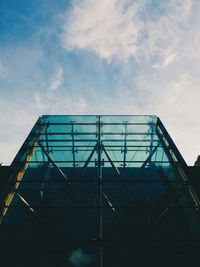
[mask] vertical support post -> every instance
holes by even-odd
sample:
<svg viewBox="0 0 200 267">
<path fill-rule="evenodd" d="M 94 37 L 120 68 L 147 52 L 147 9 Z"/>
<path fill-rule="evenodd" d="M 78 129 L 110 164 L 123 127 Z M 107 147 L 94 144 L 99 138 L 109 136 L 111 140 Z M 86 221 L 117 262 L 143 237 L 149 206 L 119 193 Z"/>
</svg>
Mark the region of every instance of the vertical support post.
<svg viewBox="0 0 200 267">
<path fill-rule="evenodd" d="M 50 167 L 50 161 L 48 157 L 47 158 L 48 161 L 46 163 L 46 159 L 44 151 L 41 148 L 41 152 L 43 161 L 43 165 L 45 173 L 45 177 L 43 182 L 41 183 L 40 190 L 40 194 L 41 198 L 43 198 L 46 185 L 47 180 L 49 175 L 50 170 L 49 165 Z M 48 138 L 48 132 L 49 122 L 47 122 L 47 123 L 44 136 L 45 138 L 46 147 L 47 153 L 48 155 L 50 152 Z M 39 143 L 38 144 L 39 146 Z"/>
<path fill-rule="evenodd" d="M 48 125 L 49 127 L 48 123 L 47 126 L 45 130 L 45 138 L 46 144 L 46 148 L 48 155 L 50 152 L 49 148 L 48 135 Z"/>
<path fill-rule="evenodd" d="M 47 122 L 46 124 L 45 133 L 44 131 L 44 136 L 46 144 L 47 153 L 50 153 L 49 148 L 48 136 L 48 132 L 49 122 Z M 45 165 L 46 164 L 46 160 L 45 155 L 43 151 L 41 151 L 42 153 L 43 164 Z M 48 165 L 50 163 L 48 159 Z"/>
<path fill-rule="evenodd" d="M 124 167 L 125 169 L 126 165 L 126 161 L 127 147 L 127 136 L 128 132 L 127 127 L 127 122 L 123 122 L 126 124 L 124 124 L 125 128 L 124 137 L 124 148 L 122 149 L 122 153 L 124 153 L 123 162 L 122 167 Z"/>
<path fill-rule="evenodd" d="M 98 168 L 97 169 L 97 173 L 99 188 L 99 266 L 102 267 L 103 265 L 102 245 L 103 227 L 102 213 L 103 199 L 103 194 L 102 175 L 102 162 L 101 158 L 102 150 L 101 131 L 102 125 L 101 121 L 101 117 L 99 114 L 97 122 L 97 164 Z"/>
<path fill-rule="evenodd" d="M 71 121 L 71 125 L 72 139 L 72 148 L 73 162 L 73 167 L 77 166 L 76 165 L 75 153 L 76 153 L 75 147 L 75 143 L 74 134 L 75 136 L 74 129 L 74 122 L 76 121 Z"/>
<path fill-rule="evenodd" d="M 154 134 L 153 136 L 154 132 L 154 127 L 155 127 L 153 123 L 152 122 L 152 121 L 149 122 L 150 130 L 149 128 L 150 136 L 150 142 L 149 151 L 149 155 L 151 155 L 153 150 Z M 153 164 L 151 159 L 150 157 L 149 166 L 151 167 Z"/>
</svg>

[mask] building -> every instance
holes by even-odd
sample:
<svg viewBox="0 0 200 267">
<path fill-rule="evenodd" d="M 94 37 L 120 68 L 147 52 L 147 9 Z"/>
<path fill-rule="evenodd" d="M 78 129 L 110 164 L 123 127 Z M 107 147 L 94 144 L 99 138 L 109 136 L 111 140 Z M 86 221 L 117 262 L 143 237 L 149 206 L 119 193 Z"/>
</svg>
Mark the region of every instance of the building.
<svg viewBox="0 0 200 267">
<path fill-rule="evenodd" d="M 36 267 L 45 266 L 51 267 L 84 266 L 93 267 L 152 266 L 194 266 L 199 258 L 200 238 L 199 195 L 198 166 L 195 170 L 188 167 L 161 121 L 158 117 L 154 116 L 43 116 L 39 118 L 9 168 L 0 171 L 5 173 L 1 183 L 1 205 L 0 232 L 1 248 L 0 257 L 2 266 L 23 266 Z"/>
</svg>

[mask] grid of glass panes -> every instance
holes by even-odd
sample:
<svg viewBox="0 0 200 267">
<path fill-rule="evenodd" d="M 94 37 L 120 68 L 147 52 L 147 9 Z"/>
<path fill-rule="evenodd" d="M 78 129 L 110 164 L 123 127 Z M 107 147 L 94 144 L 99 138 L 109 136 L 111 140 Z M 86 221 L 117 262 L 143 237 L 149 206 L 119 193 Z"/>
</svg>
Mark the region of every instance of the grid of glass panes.
<svg viewBox="0 0 200 267">
<path fill-rule="evenodd" d="M 110 257 L 109 250 L 115 252 L 122 249 L 122 243 L 126 251 L 130 251 L 130 240 L 133 248 L 138 241 L 134 228 L 147 223 L 136 219 L 138 211 L 149 209 L 151 213 L 149 219 L 156 220 L 163 215 L 173 202 L 175 197 L 170 190 L 175 191 L 177 201 L 174 206 L 180 205 L 189 226 L 195 222 L 194 218 L 191 199 L 182 192 L 183 187 L 180 183 L 157 133 L 157 116 L 96 116 L 43 116 L 39 121 L 28 139 L 27 150 L 23 156 L 17 155 L 14 164 L 20 163 L 27 164 L 23 177 L 4 220 L 4 225 L 14 225 L 20 228 L 25 224 L 33 227 L 32 219 L 39 221 L 33 226 L 41 230 L 41 224 L 48 229 L 48 224 L 60 228 L 57 238 L 62 240 L 62 244 L 58 254 L 49 264 L 53 264 L 57 257 L 62 258 L 64 252 L 69 257 L 62 260 L 70 262 L 76 253 L 85 256 L 88 260 L 88 266 L 109 266 Z M 54 234 L 49 234 L 49 247 L 53 250 Z M 133 231 L 132 235 L 126 232 L 126 228 Z M 171 238 L 177 239 L 172 230 Z M 185 211 L 184 207 L 192 207 Z"/>
</svg>

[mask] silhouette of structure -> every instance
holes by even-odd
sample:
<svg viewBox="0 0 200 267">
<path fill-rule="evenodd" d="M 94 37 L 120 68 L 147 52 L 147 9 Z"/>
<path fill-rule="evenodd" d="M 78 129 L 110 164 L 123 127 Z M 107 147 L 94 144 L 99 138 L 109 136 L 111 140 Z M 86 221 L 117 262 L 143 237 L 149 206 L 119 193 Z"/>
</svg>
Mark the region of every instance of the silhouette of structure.
<svg viewBox="0 0 200 267">
<path fill-rule="evenodd" d="M 199 191 L 194 189 L 196 185 L 190 178 L 190 172 L 185 162 L 159 118 L 155 116 L 94 116 L 43 116 L 39 118 L 6 173 L 1 192 L 1 203 L 0 236 L 1 244 L 0 257 L 2 266 L 46 266 L 50 267 L 65 266 L 111 267 L 128 266 L 183 266 L 194 265 L 198 259 L 200 227 L 199 208 Z"/>
</svg>

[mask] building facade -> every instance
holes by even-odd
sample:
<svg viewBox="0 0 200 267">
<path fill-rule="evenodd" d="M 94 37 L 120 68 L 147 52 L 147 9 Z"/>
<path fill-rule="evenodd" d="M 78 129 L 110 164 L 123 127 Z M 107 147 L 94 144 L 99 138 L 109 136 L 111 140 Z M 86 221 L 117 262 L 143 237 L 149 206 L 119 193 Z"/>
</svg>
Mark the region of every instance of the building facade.
<svg viewBox="0 0 200 267">
<path fill-rule="evenodd" d="M 198 260 L 199 242 L 200 238 L 199 195 L 190 178 L 190 173 L 184 160 L 158 116 L 110 116 L 106 115 L 76 116 L 51 116 L 41 116 L 36 123 L 10 166 L 10 173 L 1 194 L 1 207 L 0 230 L 1 249 L 0 256 L 3 266 L 46 266 L 50 267 L 65 266 L 111 267 L 116 266 L 147 266 L 192 265 Z"/>
</svg>

